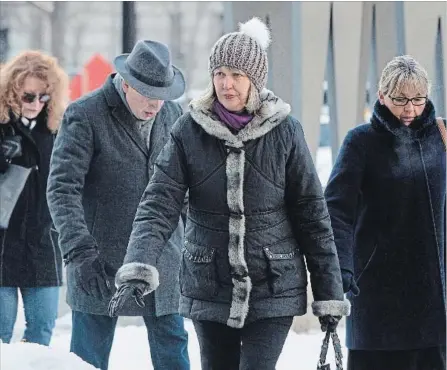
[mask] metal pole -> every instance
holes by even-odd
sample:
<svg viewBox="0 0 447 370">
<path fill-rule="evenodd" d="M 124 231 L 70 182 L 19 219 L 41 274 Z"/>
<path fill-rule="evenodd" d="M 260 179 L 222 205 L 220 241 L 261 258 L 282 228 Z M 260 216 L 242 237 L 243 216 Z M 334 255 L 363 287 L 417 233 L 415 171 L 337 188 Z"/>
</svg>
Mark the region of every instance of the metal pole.
<svg viewBox="0 0 447 370">
<path fill-rule="evenodd" d="M 122 4 L 122 53 L 130 53 L 136 42 L 136 31 L 137 27 L 136 23 L 137 21 L 135 9 L 135 2 L 131 1 L 123 1 Z"/>
<path fill-rule="evenodd" d="M 336 160 L 339 148 L 338 125 L 337 103 L 335 74 L 334 55 L 334 44 L 333 21 L 333 6 L 331 3 L 330 18 L 329 43 L 327 61 L 327 68 L 326 73 L 328 85 L 327 93 L 329 110 L 330 124 L 331 147 L 332 149 L 332 165 Z"/>
</svg>

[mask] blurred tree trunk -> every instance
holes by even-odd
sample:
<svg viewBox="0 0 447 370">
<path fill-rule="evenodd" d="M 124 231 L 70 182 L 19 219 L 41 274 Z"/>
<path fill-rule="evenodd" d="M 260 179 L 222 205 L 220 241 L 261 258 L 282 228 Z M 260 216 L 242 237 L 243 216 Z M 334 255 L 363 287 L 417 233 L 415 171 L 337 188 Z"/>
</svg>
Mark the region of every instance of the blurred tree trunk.
<svg viewBox="0 0 447 370">
<path fill-rule="evenodd" d="M 27 1 L 27 4 L 31 5 L 39 14 L 35 14 L 34 21 L 36 23 L 32 28 L 33 35 L 32 38 L 32 45 L 43 49 L 43 37 L 45 33 L 44 22 L 48 20 L 50 24 L 51 40 L 50 50 L 52 55 L 57 58 L 61 66 L 65 67 L 65 47 L 66 26 L 68 22 L 67 16 L 68 2 L 62 1 L 43 2 Z M 48 19 L 44 19 L 45 16 Z"/>
<path fill-rule="evenodd" d="M 30 38 L 31 36 L 30 44 L 33 49 L 43 50 L 45 49 L 44 44 L 44 26 L 45 20 L 41 13 L 38 9 L 33 8 L 31 14 L 33 21 L 31 24 L 31 33 Z"/>
<path fill-rule="evenodd" d="M 64 67 L 66 66 L 65 53 L 65 45 L 66 25 L 68 21 L 67 16 L 67 11 L 68 3 L 64 1 L 53 1 L 53 10 L 50 14 L 51 32 L 51 51 L 54 57 L 58 59 L 60 65 Z"/>
<path fill-rule="evenodd" d="M 197 61 L 196 57 L 197 42 L 197 34 L 204 19 L 208 11 L 209 3 L 205 2 L 201 3 L 197 2 L 196 5 L 195 17 L 195 21 L 190 34 L 189 40 L 186 41 L 186 50 L 185 73 L 185 77 L 187 84 L 189 90 L 193 85 L 192 81 Z"/>
<path fill-rule="evenodd" d="M 181 3 L 174 3 L 173 9 L 169 12 L 170 24 L 170 42 L 169 46 L 171 51 L 173 64 L 183 70 L 185 68 L 184 55 L 182 48 L 182 28 L 183 17 L 181 11 Z"/>
<path fill-rule="evenodd" d="M 70 46 L 65 52 L 66 63 L 66 67 L 70 72 L 78 69 L 83 62 L 81 59 L 82 53 L 81 53 L 86 36 L 91 32 L 88 14 L 94 14 L 95 10 L 95 3 L 89 2 L 74 2 L 76 3 L 71 3 L 67 11 L 67 29 L 72 38 Z"/>
</svg>

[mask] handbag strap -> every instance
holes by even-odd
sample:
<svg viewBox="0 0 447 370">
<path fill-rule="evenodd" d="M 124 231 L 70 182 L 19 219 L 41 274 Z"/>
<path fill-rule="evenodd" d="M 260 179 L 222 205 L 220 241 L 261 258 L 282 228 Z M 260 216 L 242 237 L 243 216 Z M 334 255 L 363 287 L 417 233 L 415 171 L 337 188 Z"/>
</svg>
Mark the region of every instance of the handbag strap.
<svg viewBox="0 0 447 370">
<path fill-rule="evenodd" d="M 335 353 L 336 370 L 343 370 L 343 358 L 340 340 L 336 332 L 332 332 L 326 331 L 326 334 L 323 340 L 320 355 L 319 361 L 317 366 L 317 370 L 321 369 L 325 369 L 325 364 L 330 340 L 332 337 L 332 341 Z"/>
<path fill-rule="evenodd" d="M 444 149 L 447 150 L 447 132 L 446 127 L 442 118 L 440 117 L 439 117 L 436 119 L 438 128 L 441 135 L 442 140 L 444 144 Z"/>
</svg>

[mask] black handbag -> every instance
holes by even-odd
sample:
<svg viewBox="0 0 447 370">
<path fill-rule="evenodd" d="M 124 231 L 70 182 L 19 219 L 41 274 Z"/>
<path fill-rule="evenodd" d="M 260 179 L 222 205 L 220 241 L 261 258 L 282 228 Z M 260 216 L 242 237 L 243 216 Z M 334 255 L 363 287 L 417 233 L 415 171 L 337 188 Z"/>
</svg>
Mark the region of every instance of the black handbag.
<svg viewBox="0 0 447 370">
<path fill-rule="evenodd" d="M 331 332 L 327 331 L 324 339 L 322 344 L 319 361 L 317 366 L 317 370 L 330 370 L 330 364 L 326 364 L 326 359 L 329 346 L 330 338 L 332 341 L 335 353 L 336 370 L 343 370 L 343 362 L 342 357 L 343 359 L 340 341 L 338 336 L 336 332 Z"/>
<path fill-rule="evenodd" d="M 5 229 L 8 227 L 11 216 L 21 193 L 32 170 L 32 168 L 27 168 L 10 163 L 13 158 L 18 157 L 22 154 L 21 137 L 16 135 L 12 127 L 12 135 L 4 136 L 1 141 L 1 145 L 0 149 L 5 159 L 8 164 L 5 172 L 0 173 L 0 229 Z"/>
<path fill-rule="evenodd" d="M 18 165 L 10 164 L 9 165 L 5 173 L 0 174 L 0 228 L 5 229 L 7 228 L 12 214 L 19 197 L 33 168 L 26 168 Z"/>
</svg>

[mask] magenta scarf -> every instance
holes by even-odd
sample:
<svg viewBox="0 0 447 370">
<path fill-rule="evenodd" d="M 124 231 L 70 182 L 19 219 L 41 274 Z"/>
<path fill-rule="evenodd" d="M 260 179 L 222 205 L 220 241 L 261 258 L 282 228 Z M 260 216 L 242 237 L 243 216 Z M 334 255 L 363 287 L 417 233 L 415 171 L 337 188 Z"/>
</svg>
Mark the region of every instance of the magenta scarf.
<svg viewBox="0 0 447 370">
<path fill-rule="evenodd" d="M 253 119 L 253 115 L 250 114 L 244 110 L 244 111 L 240 113 L 236 113 L 228 111 L 216 98 L 213 104 L 213 109 L 214 113 L 216 113 L 220 120 L 230 128 L 237 132 L 243 128 Z"/>
</svg>

